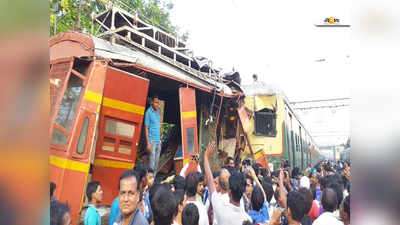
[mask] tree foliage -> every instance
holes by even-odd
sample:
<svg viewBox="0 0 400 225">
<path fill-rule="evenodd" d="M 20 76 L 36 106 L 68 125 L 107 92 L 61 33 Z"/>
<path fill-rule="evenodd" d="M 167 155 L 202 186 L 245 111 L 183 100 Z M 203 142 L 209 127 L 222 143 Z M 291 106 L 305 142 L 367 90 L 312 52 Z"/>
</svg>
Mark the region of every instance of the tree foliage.
<svg viewBox="0 0 400 225">
<path fill-rule="evenodd" d="M 96 24 L 92 25 L 92 14 L 98 14 L 106 9 L 106 5 L 112 3 L 121 8 L 129 12 L 137 11 L 139 18 L 170 33 L 180 36 L 181 39 L 185 41 L 188 39 L 188 32 L 181 34 L 179 27 L 172 24 L 170 20 L 170 12 L 173 8 L 173 4 L 166 0 L 49 0 L 50 8 L 50 36 L 54 35 L 54 28 L 55 20 L 57 21 L 56 26 L 56 33 L 68 31 L 78 31 L 94 35 L 99 25 Z"/>
</svg>

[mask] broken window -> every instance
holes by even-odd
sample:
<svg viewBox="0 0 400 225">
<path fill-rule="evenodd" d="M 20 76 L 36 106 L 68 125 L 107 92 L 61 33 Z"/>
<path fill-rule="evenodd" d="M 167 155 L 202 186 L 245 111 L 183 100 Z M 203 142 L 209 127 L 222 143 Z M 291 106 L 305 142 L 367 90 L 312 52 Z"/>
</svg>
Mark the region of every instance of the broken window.
<svg viewBox="0 0 400 225">
<path fill-rule="evenodd" d="M 276 112 L 272 110 L 265 108 L 263 109 L 255 112 L 255 135 L 260 136 L 264 136 L 275 137 L 277 133 L 276 126 Z"/>
</svg>

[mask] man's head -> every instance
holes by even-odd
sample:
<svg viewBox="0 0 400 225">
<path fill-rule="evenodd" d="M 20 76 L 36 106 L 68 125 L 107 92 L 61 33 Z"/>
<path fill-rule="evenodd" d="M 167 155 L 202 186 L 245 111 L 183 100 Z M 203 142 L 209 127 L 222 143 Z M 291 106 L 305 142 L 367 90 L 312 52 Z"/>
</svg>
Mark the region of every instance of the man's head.
<svg viewBox="0 0 400 225">
<path fill-rule="evenodd" d="M 201 195 L 202 197 L 204 189 L 205 184 L 204 186 L 205 180 L 204 182 L 204 177 L 201 173 L 197 172 L 199 177 L 199 182 L 197 186 L 197 194 Z"/>
<path fill-rule="evenodd" d="M 328 185 L 327 187 L 333 189 L 335 192 L 337 196 L 337 208 L 336 206 L 337 210 L 340 206 L 341 201 L 342 203 L 343 197 L 343 192 L 341 188 L 341 185 L 338 183 L 334 181 L 331 181 Z"/>
<path fill-rule="evenodd" d="M 273 185 L 272 187 L 272 182 L 270 182 L 263 180 L 262 185 L 263 188 L 267 199 L 266 199 L 269 204 L 274 194 Z"/>
<path fill-rule="evenodd" d="M 174 188 L 175 190 L 179 190 L 180 189 L 184 190 L 185 186 L 185 178 L 179 175 L 176 175 L 174 178 L 174 183 L 173 181 Z"/>
<path fill-rule="evenodd" d="M 230 175 L 229 180 L 229 190 L 230 188 L 229 194 L 232 201 L 236 203 L 239 203 L 245 189 L 245 181 L 244 177 L 241 173 L 237 172 L 232 172 L 234 173 Z"/>
<path fill-rule="evenodd" d="M 221 169 L 220 175 L 219 178 L 219 185 L 221 189 L 221 191 L 225 191 L 225 192 L 229 190 L 229 180 L 230 174 L 227 169 Z"/>
<path fill-rule="evenodd" d="M 318 184 L 320 180 L 320 176 L 316 173 L 314 173 L 311 175 L 310 182 L 310 183 L 314 183 L 312 184 L 317 185 Z"/>
<path fill-rule="evenodd" d="M 259 211 L 261 208 L 265 200 L 264 197 L 262 190 L 258 187 L 260 186 L 255 186 L 253 192 L 252 190 L 251 199 L 252 209 L 256 211 Z"/>
<path fill-rule="evenodd" d="M 148 166 L 143 162 L 137 162 L 135 165 L 134 170 L 138 176 L 139 186 L 140 191 L 143 191 L 143 189 L 147 184 L 147 180 Z"/>
<path fill-rule="evenodd" d="M 97 181 L 91 181 L 93 182 L 89 182 L 86 189 L 86 195 L 88 199 L 88 202 L 97 204 L 101 203 L 102 200 L 103 192 L 99 182 Z"/>
<path fill-rule="evenodd" d="M 159 101 L 160 103 L 158 95 L 153 95 L 153 97 L 151 99 L 151 105 L 154 110 L 157 110 L 159 107 Z"/>
<path fill-rule="evenodd" d="M 50 224 L 53 225 L 69 225 L 71 224 L 71 220 L 69 212 L 70 210 L 69 206 L 56 200 L 50 202 Z"/>
<path fill-rule="evenodd" d="M 304 199 L 303 195 L 296 191 L 290 191 L 287 196 L 288 216 L 288 220 L 294 220 L 298 222 L 300 222 L 306 213 L 305 210 L 306 203 Z"/>
<path fill-rule="evenodd" d="M 226 162 L 226 166 L 229 167 L 234 168 L 235 164 L 234 159 L 233 158 L 229 156 L 228 158 L 227 156 Z"/>
<path fill-rule="evenodd" d="M 337 199 L 337 195 L 335 191 L 331 188 L 326 188 L 323 193 L 321 199 L 321 201 L 324 211 L 330 212 L 334 212 L 337 208 L 337 204 L 338 200 Z"/>
<path fill-rule="evenodd" d="M 140 194 L 139 187 L 139 177 L 135 171 L 131 170 L 127 170 L 120 176 L 119 183 L 119 205 L 121 213 L 124 218 L 129 217 L 136 209 Z"/>
<path fill-rule="evenodd" d="M 148 169 L 147 178 L 147 184 L 149 188 L 154 184 L 154 170 L 150 168 Z"/>
<path fill-rule="evenodd" d="M 251 198 L 251 195 L 253 191 L 253 180 L 251 176 L 250 175 L 246 175 L 245 177 L 246 181 L 246 184 L 245 193 L 248 198 Z"/>
<path fill-rule="evenodd" d="M 298 192 L 303 195 L 303 197 L 305 201 L 305 212 L 307 215 L 310 210 L 312 206 L 313 200 L 313 196 L 310 190 L 306 188 L 302 187 L 300 188 L 299 188 Z"/>
<path fill-rule="evenodd" d="M 189 197 L 194 197 L 197 192 L 198 186 L 200 179 L 200 178 L 197 171 L 191 171 L 187 176 L 185 179 L 185 194 Z"/>
<path fill-rule="evenodd" d="M 199 211 L 196 205 L 192 203 L 190 203 L 186 205 L 182 213 L 182 225 L 198 225 L 199 223 Z"/>
<path fill-rule="evenodd" d="M 151 201 L 151 206 L 153 214 L 154 224 L 157 225 L 171 225 L 173 220 L 174 214 L 176 212 L 177 204 L 174 196 L 172 192 L 163 186 L 156 191 L 156 192 L 154 196 Z"/>
<path fill-rule="evenodd" d="M 351 224 L 350 223 L 350 195 L 348 195 L 343 201 L 341 204 L 340 209 L 340 216 L 344 222 L 345 225 Z"/>
<path fill-rule="evenodd" d="M 175 198 L 176 204 L 177 202 L 176 212 L 175 210 L 174 216 L 178 215 L 176 214 L 181 214 L 186 204 L 184 190 L 178 189 L 180 190 L 177 190 L 173 193 Z"/>
<path fill-rule="evenodd" d="M 220 171 L 216 171 L 218 172 L 214 172 L 213 175 L 214 182 L 215 186 L 215 188 L 218 193 L 222 191 L 221 190 L 219 183 L 219 179 Z"/>
</svg>

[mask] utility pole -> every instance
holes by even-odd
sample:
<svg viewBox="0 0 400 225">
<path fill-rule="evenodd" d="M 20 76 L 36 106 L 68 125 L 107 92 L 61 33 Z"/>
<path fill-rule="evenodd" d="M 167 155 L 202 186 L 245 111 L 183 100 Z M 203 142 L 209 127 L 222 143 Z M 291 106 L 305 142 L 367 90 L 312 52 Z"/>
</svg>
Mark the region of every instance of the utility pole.
<svg viewBox="0 0 400 225">
<path fill-rule="evenodd" d="M 54 33 L 54 37 L 57 33 L 57 15 L 58 7 L 58 3 L 56 0 L 53 4 L 54 21 L 54 27 L 53 29 Z"/>
</svg>

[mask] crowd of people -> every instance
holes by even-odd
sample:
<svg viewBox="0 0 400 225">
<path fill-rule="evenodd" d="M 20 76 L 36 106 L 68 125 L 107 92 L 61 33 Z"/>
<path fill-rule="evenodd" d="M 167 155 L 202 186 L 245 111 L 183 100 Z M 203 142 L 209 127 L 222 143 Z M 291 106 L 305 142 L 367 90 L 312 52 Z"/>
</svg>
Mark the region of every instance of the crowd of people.
<svg viewBox="0 0 400 225">
<path fill-rule="evenodd" d="M 199 167 L 197 171 L 183 172 L 169 179 L 154 182 L 154 171 L 144 163 L 137 163 L 134 169 L 125 171 L 120 177 L 118 186 L 119 192 L 112 204 L 108 224 L 113 225 L 249 225 L 257 224 L 288 225 L 296 224 L 309 225 L 329 225 L 350 224 L 350 162 L 336 162 L 324 160 L 313 167 L 309 166 L 306 170 L 302 171 L 297 167 L 291 168 L 287 160 L 282 160 L 280 168 L 271 171 L 247 160 L 228 158 L 224 167 L 218 171 L 211 171 L 209 159 L 215 148 L 214 144 L 210 144 L 205 152 L 203 170 Z M 97 207 L 101 204 L 103 191 L 100 183 L 93 181 L 88 184 L 86 193 L 89 205 L 85 215 L 84 225 L 101 225 L 101 220 Z M 51 225 L 68 225 L 70 221 L 68 206 L 52 198 L 51 203 Z"/>
</svg>

